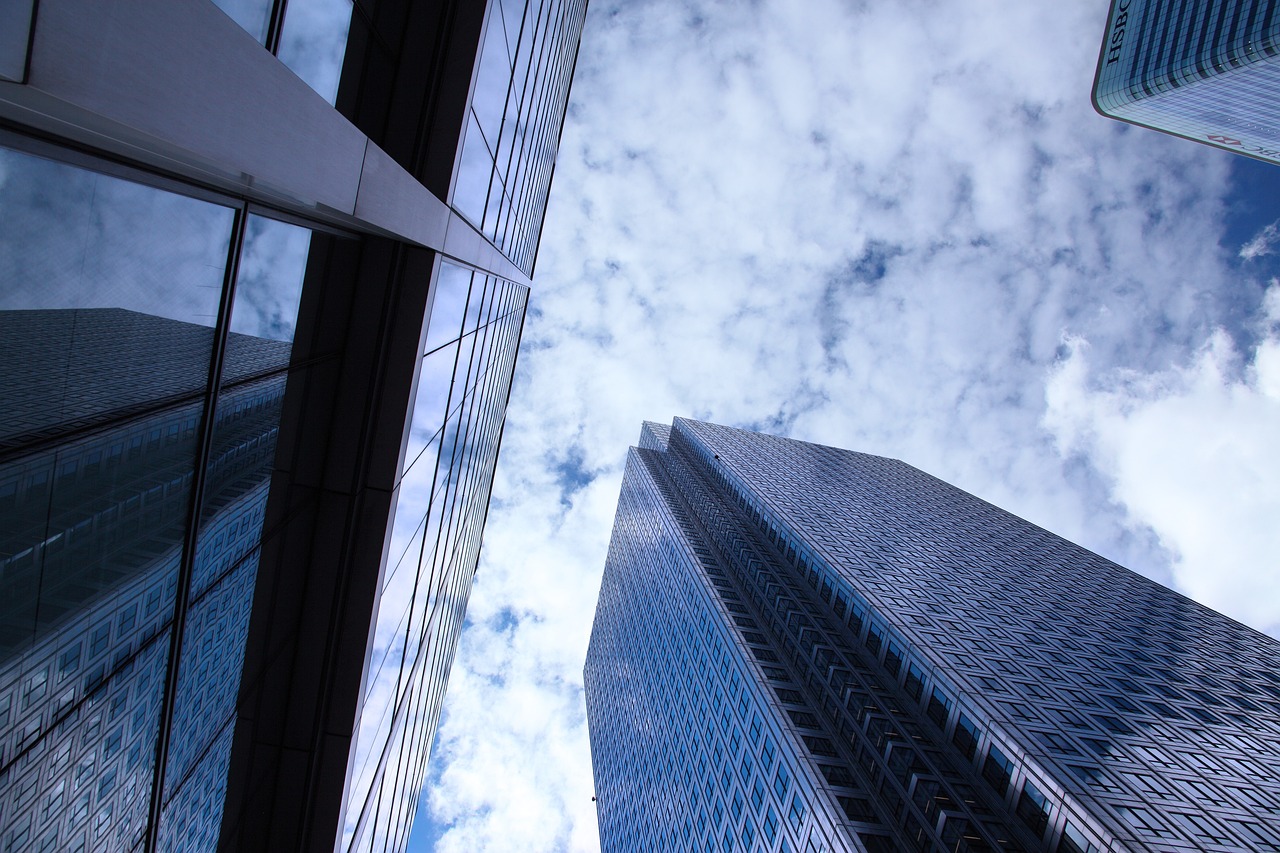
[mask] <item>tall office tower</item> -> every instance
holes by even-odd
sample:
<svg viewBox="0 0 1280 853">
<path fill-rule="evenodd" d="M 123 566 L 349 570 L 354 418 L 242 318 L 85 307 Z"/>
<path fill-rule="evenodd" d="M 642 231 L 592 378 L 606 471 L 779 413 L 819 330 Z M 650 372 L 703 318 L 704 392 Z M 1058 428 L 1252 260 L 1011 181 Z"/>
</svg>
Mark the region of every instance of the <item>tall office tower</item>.
<svg viewBox="0 0 1280 853">
<path fill-rule="evenodd" d="M 1271 162 L 1280 162 L 1280 17 L 1276 0 L 1112 0 L 1094 84 L 1093 101 L 1096 111 L 1107 116 Z"/>
<path fill-rule="evenodd" d="M 670 428 L 647 423 L 629 456 L 584 671 L 602 848 L 606 851 L 1004 851 L 1280 850 L 1280 643 L 898 461 L 677 418 Z"/>
<path fill-rule="evenodd" d="M 585 6 L 585 0 L 149 0 L 18 0 L 0 5 L 0 850 L 402 850 L 406 843 L 475 567 Z"/>
</svg>

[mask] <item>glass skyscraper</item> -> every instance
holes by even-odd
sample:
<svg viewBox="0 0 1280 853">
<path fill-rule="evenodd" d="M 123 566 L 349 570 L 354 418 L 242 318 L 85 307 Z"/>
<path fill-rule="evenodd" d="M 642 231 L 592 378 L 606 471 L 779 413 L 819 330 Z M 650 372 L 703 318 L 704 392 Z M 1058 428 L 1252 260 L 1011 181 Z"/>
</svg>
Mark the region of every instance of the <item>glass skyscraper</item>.
<svg viewBox="0 0 1280 853">
<path fill-rule="evenodd" d="M 603 851 L 989 851 L 1280 850 L 1280 643 L 901 462 L 678 418 L 670 427 L 647 423 L 629 453 L 585 668 L 585 686 Z"/>
<path fill-rule="evenodd" d="M 1112 0 L 1094 84 L 1093 103 L 1101 114 L 1271 162 L 1280 162 L 1280 18 L 1277 0 Z"/>
<path fill-rule="evenodd" d="M 407 839 L 476 563 L 539 239 L 584 16 L 585 0 L 127 0 L 17 0 L 0 11 L 0 809 L 0 849 L 17 851 L 402 850 Z"/>
</svg>

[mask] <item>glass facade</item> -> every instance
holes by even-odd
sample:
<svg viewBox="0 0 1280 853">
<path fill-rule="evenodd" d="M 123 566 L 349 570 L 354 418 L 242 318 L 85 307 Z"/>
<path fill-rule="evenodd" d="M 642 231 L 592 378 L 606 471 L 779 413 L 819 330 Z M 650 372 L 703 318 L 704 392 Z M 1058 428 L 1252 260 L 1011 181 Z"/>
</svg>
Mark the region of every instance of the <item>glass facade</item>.
<svg viewBox="0 0 1280 853">
<path fill-rule="evenodd" d="M 0 329 L 0 385 L 8 402 L 0 467 L 5 674 L 0 679 L 4 747 L 0 757 L 0 788 L 6 791 L 3 841 L 14 849 L 134 849 L 148 830 L 151 790 L 164 778 L 161 823 L 217 828 L 216 797 L 194 822 L 184 814 L 197 787 L 184 785 L 193 774 L 225 781 L 226 753 L 214 745 L 233 717 L 266 495 L 309 231 L 208 200 L 192 198 L 6 147 L 0 150 L 0 221 Z M 154 770 L 160 752 L 168 766 L 162 778 Z M 157 741 L 166 728 L 172 747 L 165 751 Z M 176 660 L 176 690 L 165 689 Z M 191 850 L 210 846 L 196 833 Z M 236 294 L 229 316 L 221 309 Z"/>
<path fill-rule="evenodd" d="M 424 352 L 399 499 L 391 526 L 387 573 L 383 580 L 359 731 L 352 757 L 352 780 L 344 825 L 345 849 L 365 851 L 402 848 L 406 842 L 463 617 L 480 547 L 481 536 L 528 290 L 509 282 L 446 264 L 441 271 Z"/>
<path fill-rule="evenodd" d="M 566 101 L 576 57 L 577 39 L 585 16 L 586 0 L 500 0 L 490 3 L 454 191 L 453 205 L 527 273 L 532 274 Z"/>
<path fill-rule="evenodd" d="M 1272 162 L 1280 162 L 1280 18 L 1277 0 L 1113 0 L 1098 65 L 1093 94 L 1094 106 L 1102 114 Z"/>
<path fill-rule="evenodd" d="M 83 0 L 42 3 L 40 29 L 0 84 L 0 549 L 0 849 L 90 851 L 272 849 L 404 850 L 476 564 L 585 3 L 437 0 L 222 0 L 178 5 L 154 0 L 115 10 Z M 502 190 L 502 229 L 480 230 L 487 216 L 453 204 L 469 121 L 482 112 L 479 80 L 516 106 L 493 127 L 511 138 L 489 161 Z M 490 60 L 510 49 L 503 79 Z"/>
<path fill-rule="evenodd" d="M 677 418 L 670 428 L 647 423 L 628 461 L 585 672 L 602 844 L 604 850 L 1226 850 L 1280 850 L 1280 671 L 1280 644 L 901 462 Z"/>
</svg>

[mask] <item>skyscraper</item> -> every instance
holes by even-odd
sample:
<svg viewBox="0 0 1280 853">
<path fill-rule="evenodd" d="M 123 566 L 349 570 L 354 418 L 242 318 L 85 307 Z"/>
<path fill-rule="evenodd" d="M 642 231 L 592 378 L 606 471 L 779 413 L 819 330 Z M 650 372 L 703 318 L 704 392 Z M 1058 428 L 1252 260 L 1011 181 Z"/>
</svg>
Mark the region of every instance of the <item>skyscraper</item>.
<svg viewBox="0 0 1280 853">
<path fill-rule="evenodd" d="M 611 851 L 1049 850 L 1280 850 L 1280 643 L 901 462 L 678 418 L 670 428 L 647 423 L 629 456 L 584 671 L 602 848 Z"/>
<path fill-rule="evenodd" d="M 8 850 L 398 850 L 407 840 L 475 566 L 585 7 L 585 0 L 124 0 L 20 0 L 5 6 L 0 27 L 0 602 L 0 848 Z"/>
<path fill-rule="evenodd" d="M 1093 103 L 1100 114 L 1271 162 L 1280 162 L 1280 18 L 1275 0 L 1112 0 L 1094 84 Z"/>
</svg>

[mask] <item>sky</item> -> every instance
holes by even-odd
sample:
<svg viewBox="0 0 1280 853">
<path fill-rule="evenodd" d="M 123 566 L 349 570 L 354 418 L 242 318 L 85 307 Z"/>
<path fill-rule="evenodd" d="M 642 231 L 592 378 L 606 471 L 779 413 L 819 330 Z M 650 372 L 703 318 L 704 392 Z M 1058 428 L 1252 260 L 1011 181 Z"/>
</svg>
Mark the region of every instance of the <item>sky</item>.
<svg viewBox="0 0 1280 853">
<path fill-rule="evenodd" d="M 482 554 L 410 849 L 442 851 L 594 851 L 598 848 L 581 672 L 627 448 L 644 421 L 687 416 L 901 459 L 1257 628 L 1279 636 L 1280 456 L 1273 449 L 1280 422 L 1280 168 L 1098 117 L 1088 101 L 1107 3 L 923 2 L 592 0 L 558 160 Z"/>
</svg>

